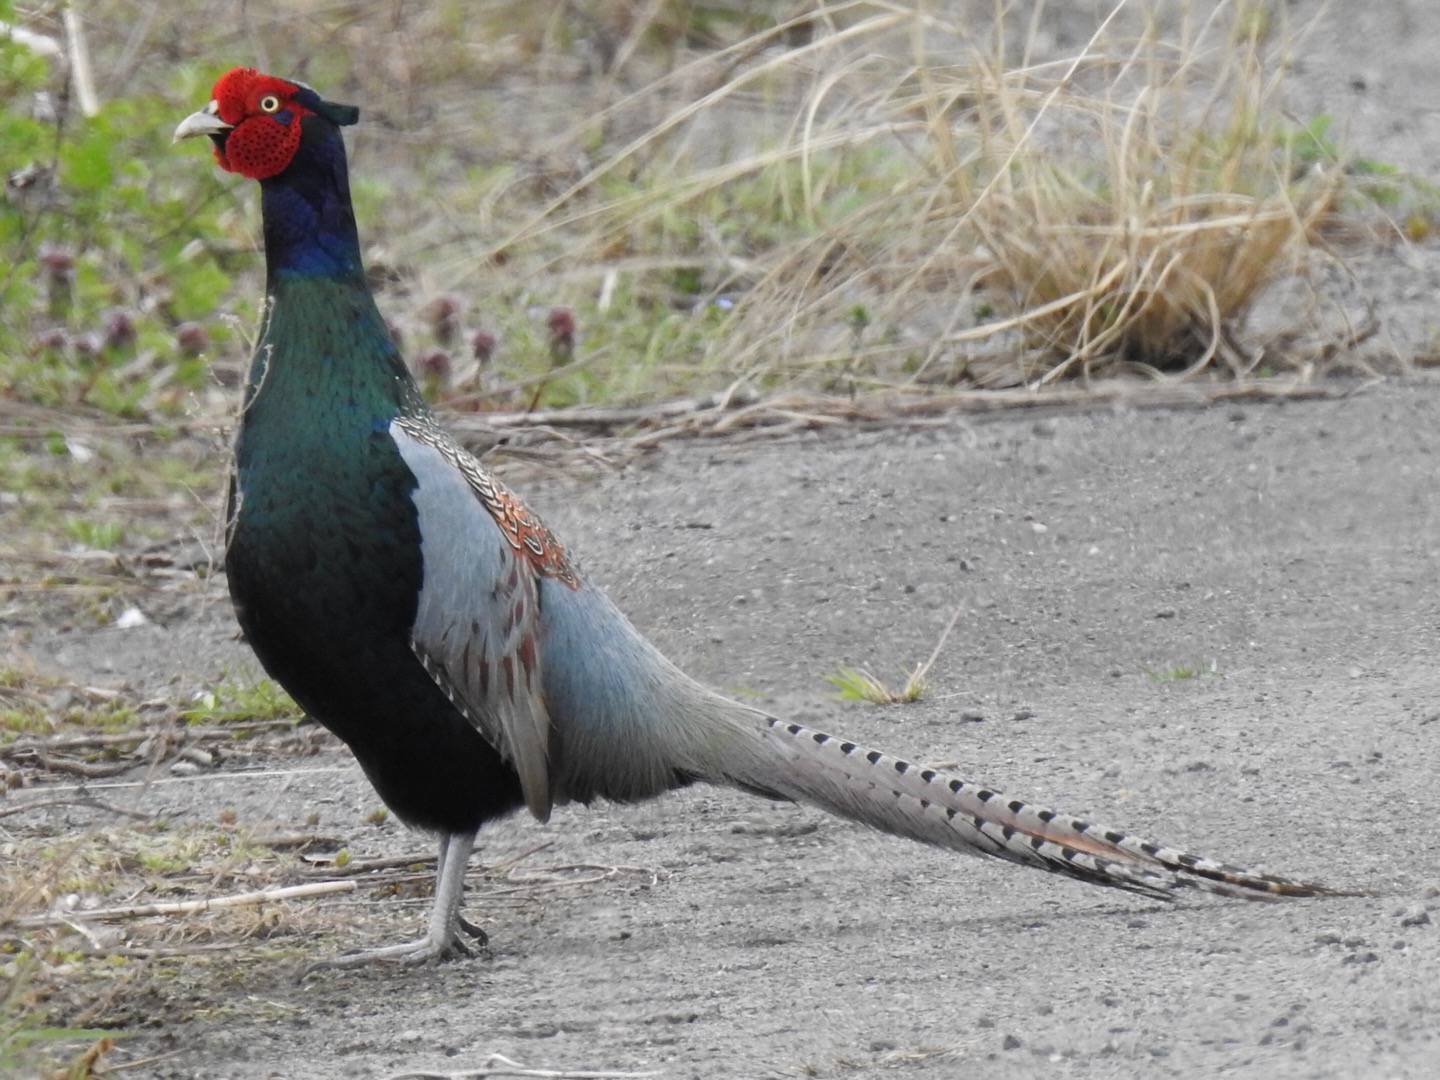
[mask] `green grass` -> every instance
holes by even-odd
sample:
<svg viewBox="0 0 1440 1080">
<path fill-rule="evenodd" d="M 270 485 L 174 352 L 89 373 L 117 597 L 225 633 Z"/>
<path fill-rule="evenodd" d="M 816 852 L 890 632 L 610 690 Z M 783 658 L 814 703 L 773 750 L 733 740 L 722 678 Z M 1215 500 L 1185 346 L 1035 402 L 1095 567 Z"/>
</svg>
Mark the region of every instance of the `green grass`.
<svg viewBox="0 0 1440 1080">
<path fill-rule="evenodd" d="M 112 550 L 119 546 L 125 537 L 126 527 L 124 522 L 111 520 L 99 522 L 76 518 L 65 521 L 66 531 L 85 548 L 104 550 Z"/>
<path fill-rule="evenodd" d="M 190 723 L 214 723 L 242 725 L 247 722 L 263 721 L 300 720 L 304 714 L 279 684 L 267 678 L 262 678 L 251 681 L 238 681 L 227 678 L 200 692 L 188 706 L 181 711 L 181 716 Z"/>
<path fill-rule="evenodd" d="M 72 685 L 63 680 L 21 667 L 8 666 L 0 669 L 0 742 L 9 742 L 24 736 L 46 735 L 65 730 L 127 731 L 140 719 L 135 704 L 118 695 L 105 694 Z"/>
<path fill-rule="evenodd" d="M 75 686 L 59 678 L 12 666 L 0 669 L 0 742 L 27 736 L 54 734 L 63 731 L 95 730 L 113 733 L 126 733 L 155 714 L 143 712 L 128 695 Z M 240 734 L 247 723 L 299 721 L 304 714 L 278 684 L 267 678 L 240 680 L 225 677 L 178 706 L 178 715 L 189 724 L 232 724 Z"/>
<path fill-rule="evenodd" d="M 1142 669 L 1148 678 L 1158 682 L 1170 682 L 1197 679 L 1207 675 L 1214 675 L 1219 673 L 1218 664 L 1215 660 L 1204 666 L 1176 665 L 1166 668 L 1143 667 Z"/>
<path fill-rule="evenodd" d="M 0 548 L 16 551 L 18 539 L 25 538 L 27 549 L 64 550 L 74 545 L 111 550 L 137 543 L 173 537 L 177 525 L 195 527 L 204 536 L 213 532 L 219 482 L 217 454 L 195 440 L 176 442 L 160 427 L 133 438 L 111 434 L 102 420 L 70 422 L 70 439 L 55 429 L 43 435 L 0 436 L 0 492 L 6 493 L 7 534 Z"/>
<path fill-rule="evenodd" d="M 837 697 L 841 700 L 864 702 L 875 704 L 906 704 L 919 700 L 927 688 L 927 683 L 919 667 L 911 672 L 900 689 L 896 690 L 868 672 L 843 664 L 836 673 L 825 675 L 826 680 L 838 689 Z"/>
<path fill-rule="evenodd" d="M 209 376 L 203 363 L 188 351 L 180 328 L 199 320 L 218 349 L 235 337 L 223 313 L 254 310 L 234 294 L 234 281 L 220 259 L 204 254 L 225 244 L 224 216 L 230 200 L 216 176 L 195 175 L 168 147 L 176 96 L 200 92 L 208 76 L 196 65 L 171 66 L 165 87 L 138 87 L 105 101 L 95 115 L 83 116 L 72 97 L 61 97 L 53 119 L 37 119 L 29 106 L 38 92 L 52 90 L 48 65 L 23 46 L 0 39 L 0 138 L 15 165 L 35 178 L 21 194 L 0 204 L 0 304 L 9 316 L 0 325 L 0 396 L 56 407 L 87 405 L 118 417 L 141 418 L 180 415 Z M 0 18 L 14 18 L 9 4 L 0 4 Z"/>
<path fill-rule="evenodd" d="M 919 700 L 929 688 L 928 675 L 963 612 L 963 605 L 958 605 L 947 624 L 938 636 L 936 643 L 928 657 L 910 671 L 900 689 L 894 689 L 867 671 L 843 663 L 836 673 L 826 675 L 825 679 L 838 689 L 838 699 L 879 704 L 907 704 Z"/>
</svg>

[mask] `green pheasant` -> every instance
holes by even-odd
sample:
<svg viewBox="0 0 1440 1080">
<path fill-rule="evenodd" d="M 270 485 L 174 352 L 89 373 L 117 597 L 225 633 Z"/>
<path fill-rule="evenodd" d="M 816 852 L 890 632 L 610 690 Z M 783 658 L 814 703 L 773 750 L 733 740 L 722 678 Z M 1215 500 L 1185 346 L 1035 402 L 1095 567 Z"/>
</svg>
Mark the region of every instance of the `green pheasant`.
<svg viewBox="0 0 1440 1080">
<path fill-rule="evenodd" d="M 464 953 L 459 909 L 467 861 L 482 824 L 523 807 L 543 822 L 557 802 L 646 799 L 695 782 L 730 785 L 768 797 L 804 802 L 896 835 L 1164 898 L 1187 888 L 1254 896 L 1313 896 L 1334 890 L 1218 863 L 1045 809 L 728 700 L 691 681 L 645 640 L 585 575 L 541 521 L 442 430 L 422 400 L 365 283 L 340 128 L 358 121 L 358 109 L 329 102 L 303 84 L 238 67 L 218 80 L 212 102 L 180 124 L 175 137 L 207 136 L 220 166 L 261 183 L 268 307 L 244 394 L 229 500 L 225 567 L 238 621 L 265 669 L 314 717 L 348 745 L 380 796 L 402 821 L 439 837 L 437 884 L 427 935 L 416 941 L 336 958 L 335 965 L 384 958 L 412 962 Z"/>
</svg>

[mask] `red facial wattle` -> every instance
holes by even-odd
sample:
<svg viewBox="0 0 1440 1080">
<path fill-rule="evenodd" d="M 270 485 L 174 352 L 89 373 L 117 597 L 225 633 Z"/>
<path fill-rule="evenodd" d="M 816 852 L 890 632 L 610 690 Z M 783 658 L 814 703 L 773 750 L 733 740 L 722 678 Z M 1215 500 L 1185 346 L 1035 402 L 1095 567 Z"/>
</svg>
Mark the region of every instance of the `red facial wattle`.
<svg viewBox="0 0 1440 1080">
<path fill-rule="evenodd" d="M 301 117 L 309 111 L 295 102 L 293 96 L 299 88 L 293 83 L 246 68 L 236 68 L 222 76 L 214 86 L 213 97 L 218 117 L 234 128 L 214 143 L 215 158 L 221 167 L 253 179 L 262 180 L 282 172 L 290 163 L 301 139 Z"/>
</svg>

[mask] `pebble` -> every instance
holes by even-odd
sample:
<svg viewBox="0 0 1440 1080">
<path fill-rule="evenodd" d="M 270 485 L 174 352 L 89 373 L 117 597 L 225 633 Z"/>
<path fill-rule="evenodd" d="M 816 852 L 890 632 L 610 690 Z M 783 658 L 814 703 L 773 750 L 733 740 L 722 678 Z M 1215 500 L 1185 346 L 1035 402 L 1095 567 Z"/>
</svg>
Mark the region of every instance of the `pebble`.
<svg viewBox="0 0 1440 1080">
<path fill-rule="evenodd" d="M 1429 925 L 1432 921 L 1428 912 L 1423 905 L 1415 904 L 1401 913 L 1401 927 L 1412 927 Z"/>
<path fill-rule="evenodd" d="M 1379 960 L 1378 954 L 1372 951 L 1347 954 L 1341 961 L 1343 965 L 1375 962 Z"/>
<path fill-rule="evenodd" d="M 131 629 L 146 625 L 151 621 L 138 607 L 130 606 L 125 609 L 113 624 L 115 629 Z"/>
</svg>

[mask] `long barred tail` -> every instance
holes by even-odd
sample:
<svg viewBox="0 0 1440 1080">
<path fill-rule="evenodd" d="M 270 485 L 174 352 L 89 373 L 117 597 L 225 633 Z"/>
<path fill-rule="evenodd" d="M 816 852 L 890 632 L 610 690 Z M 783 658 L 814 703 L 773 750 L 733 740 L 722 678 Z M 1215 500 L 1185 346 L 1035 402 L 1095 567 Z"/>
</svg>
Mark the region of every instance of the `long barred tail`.
<svg viewBox="0 0 1440 1080">
<path fill-rule="evenodd" d="M 795 723 L 746 711 L 770 753 L 759 750 L 746 761 L 731 760 L 725 779 L 808 803 L 888 832 L 967 853 L 991 856 L 1096 883 L 1168 899 L 1185 888 L 1255 899 L 1357 894 L 1352 891 L 1257 872 L 1202 857 L 1002 795 L 992 790 Z"/>
</svg>

